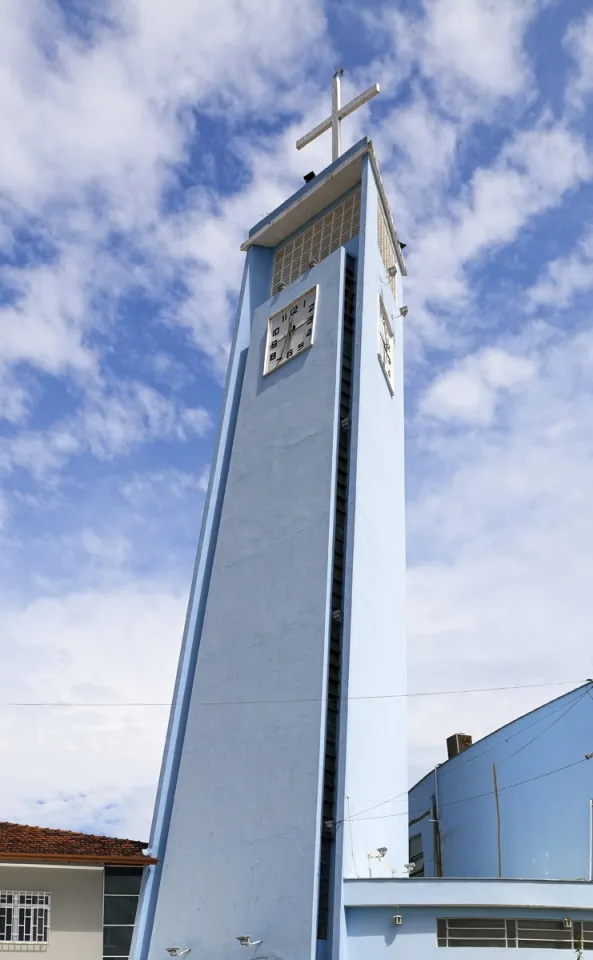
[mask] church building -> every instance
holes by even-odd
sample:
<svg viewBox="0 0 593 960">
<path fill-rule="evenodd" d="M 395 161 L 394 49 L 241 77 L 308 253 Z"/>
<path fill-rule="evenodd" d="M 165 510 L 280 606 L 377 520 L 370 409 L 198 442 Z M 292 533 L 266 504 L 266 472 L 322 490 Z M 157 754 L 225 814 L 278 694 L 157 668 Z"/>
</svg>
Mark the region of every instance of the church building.
<svg viewBox="0 0 593 960">
<path fill-rule="evenodd" d="M 150 851 L 156 862 L 145 874 L 131 956 L 138 960 L 183 956 L 215 960 L 372 960 L 389 954 L 417 958 L 448 950 L 494 948 L 593 945 L 593 904 L 587 883 L 531 880 L 411 878 L 408 848 L 406 694 L 403 343 L 405 261 L 371 141 L 365 138 L 341 154 L 340 121 L 379 91 L 377 85 L 342 107 L 339 71 L 334 78 L 332 115 L 298 143 L 300 148 L 331 127 L 333 162 L 250 230 L 215 456 L 213 460 L 155 810 Z"/>
<path fill-rule="evenodd" d="M 593 881 L 593 685 L 590 681 L 508 724 L 472 745 L 470 736 L 456 735 L 447 740 L 449 759 L 429 772 L 409 793 L 410 858 L 413 876 L 469 878 L 488 877 Z"/>
</svg>

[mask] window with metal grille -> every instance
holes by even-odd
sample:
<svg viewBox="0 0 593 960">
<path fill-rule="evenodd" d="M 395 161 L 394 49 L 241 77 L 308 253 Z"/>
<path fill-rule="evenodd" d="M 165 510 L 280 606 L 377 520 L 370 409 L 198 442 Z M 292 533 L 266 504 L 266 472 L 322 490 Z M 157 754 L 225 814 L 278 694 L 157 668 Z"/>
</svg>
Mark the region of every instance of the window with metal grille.
<svg viewBox="0 0 593 960">
<path fill-rule="evenodd" d="M 315 263 L 319 263 L 359 233 L 360 229 L 360 186 L 348 195 L 327 213 L 312 224 L 304 231 L 281 247 L 275 254 L 272 284 L 272 293 L 276 293 L 282 286 L 290 284 L 303 274 Z"/>
<path fill-rule="evenodd" d="M 103 951 L 103 957 L 112 960 L 129 957 L 143 871 L 143 867 L 105 867 L 104 890 Z"/>
<path fill-rule="evenodd" d="M 49 942 L 50 893 L 41 892 L 0 891 L 0 943 L 21 944 L 43 944 Z"/>
<path fill-rule="evenodd" d="M 572 950 L 583 949 L 593 950 L 593 922 L 572 921 L 568 919 L 532 918 L 473 918 L 437 919 L 437 941 L 439 947 L 492 947 L 515 948 L 560 949 Z"/>
<path fill-rule="evenodd" d="M 377 229 L 378 243 L 386 273 L 387 275 L 391 269 L 393 274 L 389 279 L 389 283 L 395 300 L 397 290 L 396 275 L 392 268 L 397 269 L 397 261 L 394 247 L 381 201 L 378 199 L 377 212 L 378 225 Z"/>
<path fill-rule="evenodd" d="M 420 833 L 410 837 L 409 843 L 409 862 L 413 865 L 410 871 L 410 876 L 424 876 L 424 861 L 422 836 Z"/>
<path fill-rule="evenodd" d="M 593 950 L 593 921 L 576 921 L 574 924 L 574 929 L 573 936 L 575 949 L 586 950 Z"/>
</svg>

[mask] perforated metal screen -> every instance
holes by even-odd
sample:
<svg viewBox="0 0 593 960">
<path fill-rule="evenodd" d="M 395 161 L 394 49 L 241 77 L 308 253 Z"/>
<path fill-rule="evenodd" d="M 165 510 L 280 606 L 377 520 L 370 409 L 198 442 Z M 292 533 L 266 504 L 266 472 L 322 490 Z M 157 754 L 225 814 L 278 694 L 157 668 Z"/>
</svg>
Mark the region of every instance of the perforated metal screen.
<svg viewBox="0 0 593 960">
<path fill-rule="evenodd" d="M 391 267 L 396 267 L 397 263 L 395 252 L 382 204 L 378 201 L 377 209 L 378 217 L 378 239 L 379 247 L 385 268 L 387 274 Z M 396 276 L 394 275 L 389 282 L 394 298 L 396 297 Z"/>
<path fill-rule="evenodd" d="M 278 250 L 275 256 L 272 286 L 272 293 L 276 292 L 281 284 L 289 285 L 308 269 L 312 262 L 320 262 L 359 233 L 360 227 L 360 187 L 303 232 Z"/>
</svg>

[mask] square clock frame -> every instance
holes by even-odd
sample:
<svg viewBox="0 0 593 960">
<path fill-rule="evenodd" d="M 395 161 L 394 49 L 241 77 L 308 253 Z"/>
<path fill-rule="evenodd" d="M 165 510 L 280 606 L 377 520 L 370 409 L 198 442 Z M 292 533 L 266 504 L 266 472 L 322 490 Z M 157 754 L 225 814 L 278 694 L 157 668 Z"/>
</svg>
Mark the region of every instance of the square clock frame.
<svg viewBox="0 0 593 960">
<path fill-rule="evenodd" d="M 304 352 L 313 345 L 315 330 L 319 287 L 317 285 L 268 318 L 264 370 L 264 377 Z"/>
</svg>

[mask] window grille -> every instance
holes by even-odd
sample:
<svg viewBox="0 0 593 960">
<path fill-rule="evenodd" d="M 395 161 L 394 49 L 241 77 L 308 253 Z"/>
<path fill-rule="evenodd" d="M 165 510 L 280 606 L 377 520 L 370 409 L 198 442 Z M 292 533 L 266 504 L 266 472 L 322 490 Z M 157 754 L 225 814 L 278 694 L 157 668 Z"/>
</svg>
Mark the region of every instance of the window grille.
<svg viewBox="0 0 593 960">
<path fill-rule="evenodd" d="M 574 925 L 573 937 L 575 950 L 579 949 L 586 950 L 593 950 L 593 921 L 588 921 L 584 922 L 576 921 Z"/>
<path fill-rule="evenodd" d="M 515 919 L 494 917 L 488 918 L 473 918 L 437 919 L 437 942 L 439 947 L 477 947 L 562 949 L 575 951 L 580 948 L 593 951 L 593 922 L 583 922 L 579 921 L 566 923 L 562 920 L 546 918 L 542 919 L 524 918 Z"/>
<path fill-rule="evenodd" d="M 360 187 L 335 206 L 335 207 L 300 234 L 280 248 L 275 254 L 272 284 L 272 293 L 276 293 L 282 285 L 289 285 L 308 270 L 313 262 L 319 263 L 359 233 L 360 227 Z"/>
<path fill-rule="evenodd" d="M 50 893 L 42 892 L 0 891 L 0 943 L 23 944 L 44 944 L 49 942 Z"/>
<path fill-rule="evenodd" d="M 391 236 L 381 201 L 378 200 L 377 210 L 378 218 L 378 243 L 386 273 L 388 275 L 390 269 L 397 266 L 397 261 Z M 397 288 L 395 273 L 388 281 L 395 300 Z"/>
</svg>

